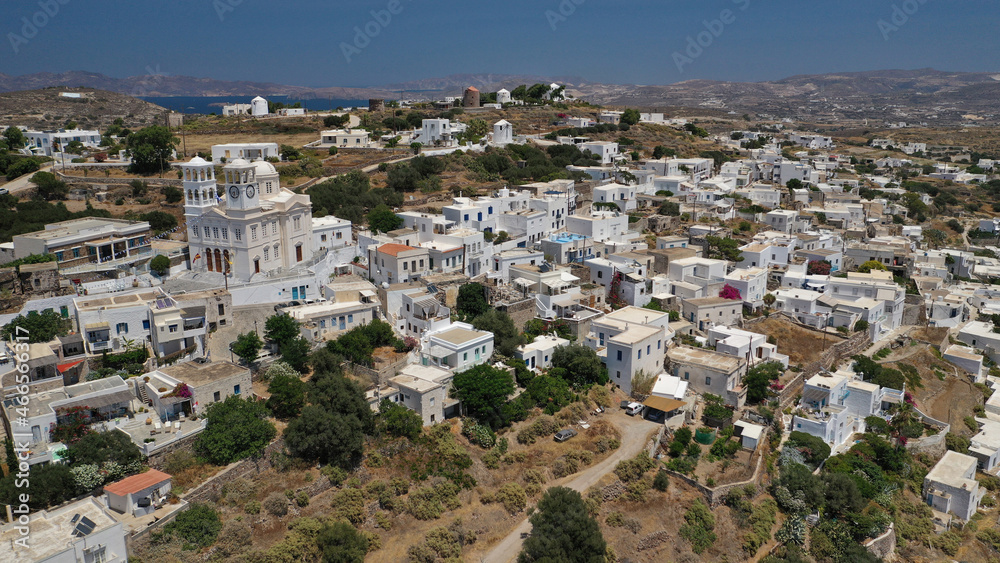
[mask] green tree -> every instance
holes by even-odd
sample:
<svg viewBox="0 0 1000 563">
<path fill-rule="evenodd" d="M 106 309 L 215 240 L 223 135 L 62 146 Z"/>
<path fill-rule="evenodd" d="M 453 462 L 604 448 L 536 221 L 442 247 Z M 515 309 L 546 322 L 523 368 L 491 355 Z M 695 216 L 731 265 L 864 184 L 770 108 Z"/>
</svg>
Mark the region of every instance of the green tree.
<svg viewBox="0 0 1000 563">
<path fill-rule="evenodd" d="M 178 514 L 173 522 L 166 525 L 165 531 L 178 537 L 191 546 L 202 547 L 208 547 L 214 543 L 222 527 L 222 523 L 217 512 L 207 504 L 195 503 L 189 508 Z"/>
<path fill-rule="evenodd" d="M 265 322 L 265 338 L 270 341 L 274 342 L 280 346 L 300 336 L 300 326 L 296 320 L 286 313 L 279 313 L 269 317 Z"/>
<path fill-rule="evenodd" d="M 511 374 L 505 370 L 498 369 L 486 364 L 482 364 L 458 373 L 453 378 L 452 396 L 460 400 L 467 414 L 472 417 L 495 430 L 501 427 L 505 423 L 502 413 L 502 407 L 507 401 L 507 397 L 513 393 L 515 388 Z"/>
<path fill-rule="evenodd" d="M 160 233 L 174 229 L 178 225 L 176 217 L 171 214 L 159 210 L 147 212 L 141 215 L 140 219 L 149 223 L 151 229 L 155 232 Z"/>
<path fill-rule="evenodd" d="M 163 192 L 167 203 L 176 203 L 180 202 L 183 198 L 183 191 L 179 188 L 172 186 L 168 186 L 164 188 Z"/>
<path fill-rule="evenodd" d="M 473 142 L 474 142 L 488 133 L 490 128 L 487 122 L 482 119 L 476 118 L 469 121 L 467 125 L 467 134 L 472 137 Z"/>
<path fill-rule="evenodd" d="M 4 132 L 3 136 L 6 141 L 7 146 L 11 149 L 15 150 L 24 147 L 26 142 L 26 138 L 20 128 L 13 126 L 9 126 Z"/>
<path fill-rule="evenodd" d="M 104 432 L 90 432 L 84 435 L 67 447 L 64 457 L 69 460 L 71 465 L 86 464 L 102 465 L 107 462 L 112 462 L 127 468 L 131 472 L 138 472 L 141 468 L 140 464 L 144 458 L 141 450 L 131 440 L 127 434 L 113 430 Z"/>
<path fill-rule="evenodd" d="M 577 491 L 564 487 L 554 487 L 545 491 L 530 519 L 532 530 L 530 535 L 525 541 L 521 552 L 518 557 L 518 563 L 547 562 L 585 563 L 605 563 L 607 546 L 597 522 L 589 513 L 582 497 Z"/>
<path fill-rule="evenodd" d="M 170 259 L 163 255 L 158 255 L 153 258 L 150 263 L 150 269 L 161 277 L 167 274 L 170 268 Z"/>
<path fill-rule="evenodd" d="M 131 171 L 140 174 L 150 174 L 169 169 L 168 162 L 178 141 L 167 127 L 154 125 L 129 134 L 126 141 L 127 150 L 132 159 Z"/>
<path fill-rule="evenodd" d="M 361 421 L 356 417 L 331 411 L 321 406 L 309 405 L 304 408 L 299 416 L 290 422 L 284 432 L 285 441 L 290 452 L 295 456 L 306 460 L 335 465 L 346 470 L 353 469 L 360 462 L 363 451 L 364 434 Z"/>
<path fill-rule="evenodd" d="M 707 249 L 709 258 L 728 260 L 732 262 L 739 262 L 743 260 L 743 256 L 739 246 L 739 241 L 732 238 L 725 238 L 708 235 L 706 238 Z"/>
<path fill-rule="evenodd" d="M 747 388 L 747 402 L 753 404 L 757 404 L 765 400 L 768 396 L 768 389 L 772 382 L 778 380 L 783 372 L 783 366 L 777 362 L 766 362 L 755 366 L 750 369 L 744 379 L 744 384 Z"/>
<path fill-rule="evenodd" d="M 660 215 L 669 216 L 680 216 L 680 207 L 677 202 L 669 201 L 664 201 L 661 205 L 658 212 Z"/>
<path fill-rule="evenodd" d="M 279 353 L 282 360 L 301 373 L 307 373 L 309 366 L 309 355 L 311 350 L 311 346 L 308 340 L 301 336 L 299 336 L 291 340 L 281 344 L 279 347 Z"/>
<path fill-rule="evenodd" d="M 7 167 L 6 176 L 7 180 L 13 180 L 21 176 L 29 174 L 38 171 L 40 167 L 39 163 L 35 160 L 31 158 L 22 158 L 15 161 Z"/>
<path fill-rule="evenodd" d="M 422 432 L 423 422 L 420 416 L 415 412 L 387 398 L 382 400 L 379 406 L 378 427 L 380 432 L 399 437 L 404 437 L 412 441 L 416 440 Z"/>
<path fill-rule="evenodd" d="M 65 336 L 68 332 L 67 321 L 61 317 L 58 313 L 51 310 L 41 312 L 31 311 L 24 315 L 19 315 L 2 328 L 0 333 L 5 341 L 12 338 L 27 337 L 29 343 L 47 343 L 57 336 Z"/>
<path fill-rule="evenodd" d="M 525 344 L 525 338 L 517 329 L 509 315 L 505 312 L 494 309 L 490 309 L 474 318 L 471 323 L 476 329 L 493 333 L 494 337 L 494 348 L 497 353 L 504 356 L 511 357 L 515 355 L 517 347 Z"/>
<path fill-rule="evenodd" d="M 286 420 L 297 416 L 305 405 L 305 384 L 299 377 L 286 375 L 277 375 L 271 379 L 267 389 L 270 396 L 265 404 L 275 417 Z"/>
<path fill-rule="evenodd" d="M 37 172 L 32 176 L 31 180 L 37 187 L 37 194 L 46 200 L 59 200 L 64 199 L 69 192 L 69 188 L 67 184 L 59 179 L 53 174 L 49 172 Z"/>
<path fill-rule="evenodd" d="M 394 213 L 388 206 L 381 204 L 368 213 L 367 218 L 369 228 L 375 233 L 386 233 L 400 228 L 404 223 L 403 219 Z"/>
<path fill-rule="evenodd" d="M 882 263 L 876 260 L 868 260 L 860 265 L 857 271 L 863 273 L 868 273 L 873 270 L 886 271 L 887 269 Z"/>
<path fill-rule="evenodd" d="M 20 496 L 27 494 L 29 498 L 27 505 L 34 511 L 60 504 L 74 497 L 77 493 L 77 487 L 69 466 L 65 464 L 34 465 L 31 470 L 30 479 L 26 480 L 18 477 L 16 472 L 11 472 L 5 477 L 0 480 L 0 503 L 16 506 L 21 504 Z M 26 481 L 26 487 L 17 484 L 24 485 L 22 481 Z"/>
<path fill-rule="evenodd" d="M 331 411 L 358 419 L 365 434 L 371 434 L 374 430 L 374 416 L 365 398 L 363 390 L 355 383 L 338 372 L 326 372 L 318 370 L 309 381 L 307 387 L 307 398 L 311 404 L 323 406 Z"/>
<path fill-rule="evenodd" d="M 473 282 L 460 286 L 456 304 L 457 311 L 463 320 L 472 319 L 490 310 L 490 307 L 486 297 L 486 290 L 479 282 Z"/>
<path fill-rule="evenodd" d="M 248 366 L 256 361 L 263 346 L 263 342 L 257 334 L 253 331 L 248 331 L 247 333 L 239 334 L 235 340 L 231 345 L 232 352 L 244 362 Z"/>
<path fill-rule="evenodd" d="M 630 125 L 634 125 L 638 124 L 641 118 L 639 111 L 635 109 L 629 108 L 624 111 L 620 119 L 621 123 L 624 123 Z"/>
<path fill-rule="evenodd" d="M 239 395 L 231 395 L 223 401 L 210 404 L 204 413 L 208 423 L 196 440 L 194 446 L 197 453 L 203 458 L 216 465 L 226 465 L 235 461 L 259 455 L 276 435 L 276 428 L 267 418 L 269 413 L 263 402 L 242 399 Z"/>
<path fill-rule="evenodd" d="M 563 369 L 574 387 L 579 388 L 592 384 L 603 385 L 607 383 L 608 375 L 600 359 L 592 348 L 577 344 L 572 344 L 567 346 L 559 346 L 553 352 L 551 359 L 553 368 Z"/>
<path fill-rule="evenodd" d="M 335 522 L 324 525 L 315 538 L 322 556 L 322 563 L 363 563 L 369 547 L 369 542 L 368 538 L 348 523 L 342 522 Z"/>
<path fill-rule="evenodd" d="M 660 159 L 666 157 L 673 157 L 677 155 L 676 150 L 660 145 L 658 145 L 654 148 L 652 157 L 655 159 Z"/>
</svg>

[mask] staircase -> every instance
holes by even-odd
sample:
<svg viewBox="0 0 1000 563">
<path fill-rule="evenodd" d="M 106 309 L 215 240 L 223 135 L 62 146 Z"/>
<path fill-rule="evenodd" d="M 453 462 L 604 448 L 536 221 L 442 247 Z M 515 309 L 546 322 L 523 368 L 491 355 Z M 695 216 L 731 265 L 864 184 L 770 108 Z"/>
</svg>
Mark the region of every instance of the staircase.
<svg viewBox="0 0 1000 563">
<path fill-rule="evenodd" d="M 148 397 L 146 390 L 146 386 L 143 384 L 138 384 L 137 386 L 139 399 L 141 400 L 144 405 L 152 406 L 152 403 Z"/>
</svg>

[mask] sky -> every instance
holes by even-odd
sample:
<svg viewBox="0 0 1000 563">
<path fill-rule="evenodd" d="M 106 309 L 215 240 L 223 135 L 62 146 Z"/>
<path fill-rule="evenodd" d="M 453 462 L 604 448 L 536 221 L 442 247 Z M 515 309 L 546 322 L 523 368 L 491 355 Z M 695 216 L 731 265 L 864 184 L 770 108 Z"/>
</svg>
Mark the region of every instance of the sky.
<svg viewBox="0 0 1000 563">
<path fill-rule="evenodd" d="M 831 3 L 794 0 L 470 0 L 290 0 L 282 2 L 259 0 L 35 0 L 5 1 L 0 28 L 6 39 L 0 47 L 0 72 L 8 75 L 85 70 L 119 78 L 147 74 L 179 75 L 316 87 L 339 86 L 356 87 L 373 86 L 466 73 L 483 73 L 578 77 L 591 82 L 627 84 L 668 84 L 691 79 L 766 81 L 802 74 L 933 67 L 938 70 L 989 72 L 998 70 L 1000 12 L 994 0 L 839 0 Z"/>
</svg>

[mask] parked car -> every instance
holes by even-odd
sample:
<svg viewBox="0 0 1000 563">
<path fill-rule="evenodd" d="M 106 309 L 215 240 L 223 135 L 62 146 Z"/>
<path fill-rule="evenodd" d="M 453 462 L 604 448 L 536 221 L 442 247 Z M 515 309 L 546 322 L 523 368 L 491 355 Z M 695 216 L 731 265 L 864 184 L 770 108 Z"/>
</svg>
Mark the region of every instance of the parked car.
<svg viewBox="0 0 1000 563">
<path fill-rule="evenodd" d="M 559 431 L 555 434 L 554 439 L 557 442 L 564 442 L 569 439 L 577 435 L 577 431 L 571 428 L 567 428 Z"/>
<path fill-rule="evenodd" d="M 626 408 L 625 413 L 630 416 L 634 416 L 640 413 L 643 409 L 643 404 L 635 402 L 631 402 Z"/>
<path fill-rule="evenodd" d="M 0 188 L 0 195 L 6 195 L 9 193 L 8 189 L 2 188 Z"/>
</svg>

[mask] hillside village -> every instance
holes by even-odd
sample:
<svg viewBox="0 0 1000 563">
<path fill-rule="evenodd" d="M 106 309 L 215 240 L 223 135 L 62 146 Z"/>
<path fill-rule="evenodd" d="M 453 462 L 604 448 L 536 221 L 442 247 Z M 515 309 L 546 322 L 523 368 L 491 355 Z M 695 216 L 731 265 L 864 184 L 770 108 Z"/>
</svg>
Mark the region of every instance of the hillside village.
<svg viewBox="0 0 1000 563">
<path fill-rule="evenodd" d="M 69 114 L 60 129 L 2 123 L 0 206 L 0 378 L 5 445 L 0 501 L 8 507 L 0 533 L 0 559 L 7 561 L 511 561 L 542 544 L 547 505 L 568 503 L 605 561 L 983 561 L 1000 559 L 997 495 L 1000 488 L 1000 249 L 1000 154 L 941 142 L 941 132 L 895 123 L 830 136 L 789 120 L 680 117 L 632 108 L 602 108 L 568 96 L 560 84 L 537 84 L 424 102 L 389 99 L 318 114 L 257 98 L 225 105 L 218 116 L 163 115 L 163 125 L 120 119 L 86 129 Z"/>
</svg>

